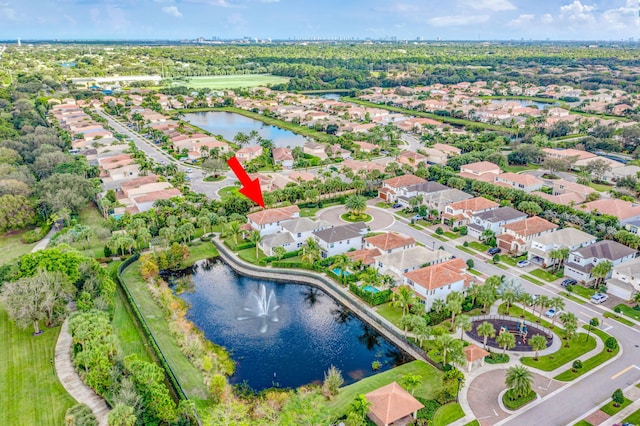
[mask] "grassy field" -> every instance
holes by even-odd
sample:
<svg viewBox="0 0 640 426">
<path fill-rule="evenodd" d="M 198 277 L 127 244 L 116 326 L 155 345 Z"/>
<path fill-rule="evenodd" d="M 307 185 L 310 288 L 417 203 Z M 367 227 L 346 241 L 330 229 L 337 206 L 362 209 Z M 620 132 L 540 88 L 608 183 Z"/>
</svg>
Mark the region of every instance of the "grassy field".
<svg viewBox="0 0 640 426">
<path fill-rule="evenodd" d="M 27 230 L 22 230 L 17 232 L 13 232 L 5 234 L 0 237 L 0 264 L 8 263 L 22 255 L 30 252 L 37 243 L 25 244 L 20 239 L 22 235 Z"/>
<path fill-rule="evenodd" d="M 480 252 L 486 252 L 490 247 L 477 241 L 471 241 L 470 243 L 469 241 L 468 247 Z"/>
<path fill-rule="evenodd" d="M 573 285 L 572 288 L 572 292 L 578 295 L 588 299 L 595 294 L 596 290 L 591 288 L 589 288 L 579 285 Z"/>
<path fill-rule="evenodd" d="M 593 336 L 589 336 L 588 341 L 583 335 L 579 334 L 569 341 L 569 348 L 566 347 L 566 342 L 563 338 L 562 344 L 563 342 L 562 348 L 551 354 L 539 357 L 537 361 L 532 357 L 522 357 L 521 362 L 525 365 L 545 371 L 551 371 L 558 368 L 592 350 L 596 348 L 596 342 Z"/>
<path fill-rule="evenodd" d="M 554 379 L 562 381 L 571 381 L 593 369 L 612 358 L 616 356 L 620 349 L 619 347 L 610 352 L 605 348 L 598 354 L 588 359 L 583 362 L 583 367 L 574 372 L 571 368 L 555 377 Z M 593 328 L 592 333 L 598 335 L 603 342 L 610 336 L 606 333 L 600 330 Z M 586 326 L 582 327 L 586 329 Z"/>
<path fill-rule="evenodd" d="M 461 407 L 459 403 L 449 403 L 439 408 L 435 413 L 431 424 L 435 426 L 444 426 L 448 425 L 461 418 L 464 417 L 464 412 Z"/>
<path fill-rule="evenodd" d="M 128 288 L 135 302 L 140 310 L 165 357 L 175 373 L 182 387 L 190 398 L 200 399 L 208 393 L 201 373 L 187 358 L 181 351 L 173 337 L 170 333 L 168 324 L 161 309 L 153 299 L 139 272 L 139 263 L 135 262 L 123 271 L 122 277 Z"/>
<path fill-rule="evenodd" d="M 9 321 L 6 311 L 0 306 L 0 333 L 2 340 L 0 347 L 0 403 L 0 424 L 21 426 L 40 425 L 58 426 L 64 424 L 64 416 L 67 409 L 76 403 L 62 387 L 49 361 L 53 358 L 59 327 L 44 329 L 44 334 L 36 337 L 32 336 L 32 329 L 22 330 Z"/>
<path fill-rule="evenodd" d="M 378 311 L 376 312 L 392 323 L 397 327 L 400 328 L 400 319 L 402 316 L 402 308 L 392 306 L 390 302 L 379 306 L 374 310 Z"/>
<path fill-rule="evenodd" d="M 150 353 L 151 349 L 148 348 L 141 330 L 139 330 L 132 313 L 128 311 L 124 297 L 118 290 L 114 297 L 114 316 L 112 322 L 113 329 L 119 343 L 119 346 L 123 356 L 133 354 L 137 354 L 140 359 L 145 361 L 152 362 L 154 361 Z"/>
<path fill-rule="evenodd" d="M 197 261 L 210 258 L 217 257 L 219 254 L 217 250 L 214 245 L 210 242 L 201 242 L 199 243 L 195 243 L 189 246 L 190 253 L 188 258 L 183 261 L 183 266 L 186 267 L 191 265 Z"/>
<path fill-rule="evenodd" d="M 217 76 L 195 77 L 189 78 L 187 82 L 181 81 L 174 81 L 171 85 L 178 86 L 185 86 L 198 89 L 198 88 L 221 89 L 229 89 L 264 86 L 279 84 L 288 82 L 290 78 L 277 76 L 266 74 L 245 74 L 243 75 L 227 75 Z"/>
<path fill-rule="evenodd" d="M 605 192 L 608 191 L 614 187 L 610 185 L 608 185 L 595 183 L 591 182 L 588 186 L 589 186 L 597 191 L 601 192 Z"/>
<path fill-rule="evenodd" d="M 79 212 L 79 223 L 91 227 L 95 234 L 90 238 L 88 247 L 85 249 L 83 245 L 79 242 L 74 243 L 71 245 L 88 256 L 98 258 L 104 256 L 104 250 L 105 242 L 109 237 L 105 238 L 104 235 L 110 235 L 110 230 L 105 225 L 105 219 L 95 206 L 92 203 L 91 205 Z"/>
<path fill-rule="evenodd" d="M 359 394 L 365 394 L 395 381 L 400 383 L 404 375 L 411 374 L 416 374 L 422 376 L 423 380 L 421 385 L 415 389 L 415 396 L 421 397 L 427 399 L 431 399 L 435 398 L 441 388 L 441 381 L 442 373 L 429 364 L 422 361 L 416 360 L 384 372 L 363 379 L 353 384 L 341 388 L 339 394 L 331 401 L 327 403 L 335 416 L 339 417 L 345 414 L 356 396 Z"/>
<path fill-rule="evenodd" d="M 624 304 L 620 304 L 615 307 L 615 308 L 619 308 L 622 314 L 623 314 L 638 321 L 640 321 L 640 310 L 637 310 L 631 307 Z"/>
<path fill-rule="evenodd" d="M 504 167 L 505 171 L 510 172 L 517 173 L 522 171 L 531 170 L 536 170 L 540 168 L 540 165 L 529 164 L 527 165 L 508 165 Z"/>
<path fill-rule="evenodd" d="M 224 187 L 219 190 L 218 193 L 221 199 L 225 199 L 235 195 L 239 195 L 239 192 L 240 186 L 227 186 L 229 187 Z"/>
</svg>

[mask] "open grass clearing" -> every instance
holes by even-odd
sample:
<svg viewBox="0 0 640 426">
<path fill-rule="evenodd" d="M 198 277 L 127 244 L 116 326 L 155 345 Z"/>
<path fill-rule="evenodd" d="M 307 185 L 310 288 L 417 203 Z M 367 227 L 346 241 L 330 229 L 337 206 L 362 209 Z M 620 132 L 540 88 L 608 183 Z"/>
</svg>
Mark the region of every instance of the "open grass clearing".
<svg viewBox="0 0 640 426">
<path fill-rule="evenodd" d="M 402 309 L 398 307 L 392 306 L 392 302 L 390 302 L 378 306 L 376 309 L 377 313 L 395 325 L 396 327 L 400 328 L 400 319 L 402 316 Z"/>
<path fill-rule="evenodd" d="M 531 275 L 550 283 L 560 278 L 558 276 L 542 269 L 536 269 L 527 273 Z"/>
<path fill-rule="evenodd" d="M 640 310 L 637 310 L 627 305 L 623 304 L 619 304 L 613 309 L 619 309 L 621 313 L 625 315 L 638 321 L 640 321 Z"/>
<path fill-rule="evenodd" d="M 227 186 L 229 187 L 224 187 L 219 190 L 218 189 L 218 194 L 221 199 L 223 200 L 232 196 L 240 195 L 239 194 L 239 192 L 240 186 Z"/>
<path fill-rule="evenodd" d="M 610 185 L 608 185 L 595 183 L 591 182 L 588 186 L 600 192 L 606 192 L 612 189 L 614 187 Z"/>
<path fill-rule="evenodd" d="M 4 425 L 31 425 L 56 426 L 64 424 L 65 411 L 76 403 L 61 385 L 50 361 L 53 359 L 60 327 L 42 328 L 45 332 L 39 336 L 32 336 L 33 327 L 26 330 L 19 329 L 10 321 L 4 308 L 0 304 L 0 333 L 2 340 L 0 347 L 0 413 L 0 423 Z"/>
<path fill-rule="evenodd" d="M 461 407 L 459 403 L 450 403 L 440 407 L 435 413 L 433 418 L 430 424 L 436 426 L 445 426 L 450 424 L 463 417 L 464 417 L 464 412 Z"/>
<path fill-rule="evenodd" d="M 151 354 L 151 350 L 147 345 L 142 330 L 140 330 L 133 315 L 126 304 L 125 297 L 119 289 L 114 296 L 114 315 L 112 321 L 113 330 L 116 336 L 123 356 L 127 356 L 131 354 L 136 354 L 142 360 L 149 362 L 155 362 Z"/>
<path fill-rule="evenodd" d="M 0 264 L 4 264 L 9 263 L 22 255 L 30 252 L 37 243 L 24 244 L 21 240 L 22 235 L 30 229 L 24 229 L 19 231 L 14 231 L 6 233 L 0 237 Z"/>
<path fill-rule="evenodd" d="M 335 417 L 339 417 L 345 414 L 348 410 L 355 397 L 359 394 L 365 394 L 395 381 L 401 383 L 403 377 L 408 374 L 414 374 L 422 377 L 422 384 L 415 389 L 414 395 L 426 399 L 434 399 L 441 390 L 441 377 L 444 374 L 431 365 L 422 361 L 416 360 L 392 369 L 363 379 L 355 383 L 341 388 L 339 393 L 332 401 L 326 402 Z"/>
<path fill-rule="evenodd" d="M 177 80 L 173 80 L 169 85 L 176 86 L 185 86 L 198 89 L 198 88 L 221 89 L 229 89 L 255 87 L 273 85 L 287 83 L 290 78 L 266 74 L 243 74 L 239 75 L 228 75 L 214 76 L 192 77 L 187 79 L 187 81 Z"/>
<path fill-rule="evenodd" d="M 606 318 L 613 319 L 619 322 L 628 326 L 632 327 L 636 324 L 631 321 L 617 314 L 612 313 L 608 312 L 606 312 L 602 315 Z"/>
<path fill-rule="evenodd" d="M 601 408 L 600 410 L 605 413 L 611 416 L 612 416 L 620 411 L 632 403 L 633 402 L 625 397 L 624 402 L 617 407 L 615 406 L 613 401 L 611 401 Z"/>
<path fill-rule="evenodd" d="M 598 354 L 586 360 L 582 364 L 582 368 L 575 371 L 571 368 L 553 378 L 560 381 L 571 381 L 592 370 L 612 358 L 616 356 L 620 349 L 619 347 L 610 352 L 605 348 Z M 603 342 L 611 336 L 604 332 L 596 328 L 592 328 L 591 333 L 597 335 Z M 587 329 L 587 325 L 582 327 Z"/>
</svg>

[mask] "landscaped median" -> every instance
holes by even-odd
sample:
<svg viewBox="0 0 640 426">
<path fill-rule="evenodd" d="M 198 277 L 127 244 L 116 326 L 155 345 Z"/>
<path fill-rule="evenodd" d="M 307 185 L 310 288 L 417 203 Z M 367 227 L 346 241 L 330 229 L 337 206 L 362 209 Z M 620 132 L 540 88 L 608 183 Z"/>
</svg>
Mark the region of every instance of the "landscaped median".
<svg viewBox="0 0 640 426">
<path fill-rule="evenodd" d="M 566 382 L 574 380 L 604 363 L 613 358 L 619 353 L 619 345 L 615 349 L 611 350 L 605 347 L 600 353 L 586 360 L 581 363 L 582 367 L 577 369 L 575 368 L 571 368 L 553 378 L 557 380 Z M 604 342 L 613 337 L 598 329 L 592 327 L 591 332 L 599 337 Z M 585 329 L 590 326 L 584 326 Z"/>
</svg>

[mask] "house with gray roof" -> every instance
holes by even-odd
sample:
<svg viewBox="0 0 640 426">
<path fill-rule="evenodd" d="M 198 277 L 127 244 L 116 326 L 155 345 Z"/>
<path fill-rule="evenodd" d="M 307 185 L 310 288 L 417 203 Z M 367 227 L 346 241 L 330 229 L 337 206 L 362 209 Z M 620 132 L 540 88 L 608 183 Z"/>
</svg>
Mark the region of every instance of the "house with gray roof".
<svg viewBox="0 0 640 426">
<path fill-rule="evenodd" d="M 637 251 L 617 242 L 609 240 L 604 240 L 576 250 L 570 253 L 567 263 L 565 265 L 564 274 L 568 277 L 584 283 L 588 284 L 595 279 L 591 274 L 593 267 L 599 263 L 604 261 L 608 261 L 612 263 L 614 267 L 632 259 L 635 258 Z M 610 272 L 605 278 L 612 277 Z"/>
<path fill-rule="evenodd" d="M 425 196 L 439 193 L 450 189 L 449 187 L 434 181 L 425 182 L 407 186 L 402 188 L 398 188 L 396 201 L 406 207 L 410 207 L 410 199 L 420 195 L 424 198 Z"/>
<path fill-rule="evenodd" d="M 611 278 L 606 281 L 608 293 L 621 298 L 625 300 L 629 300 L 633 297 L 635 293 L 640 292 L 640 258 L 635 258 L 633 259 L 613 267 Z"/>
<path fill-rule="evenodd" d="M 472 195 L 457 189 L 450 189 L 427 194 L 423 194 L 423 203 L 427 206 L 428 210 L 437 210 L 438 214 L 442 214 L 447 206 L 453 203 L 473 198 Z"/>
<path fill-rule="evenodd" d="M 296 243 L 298 249 L 307 239 L 313 237 L 313 232 L 325 229 L 330 228 L 331 224 L 323 220 L 316 221 L 306 217 L 301 217 L 281 224 L 281 232 L 289 232 Z"/>
<path fill-rule="evenodd" d="M 259 248 L 268 256 L 272 256 L 276 253 L 272 250 L 277 247 L 283 247 L 287 252 L 291 251 L 296 250 L 297 247 L 296 242 L 290 233 L 286 232 L 279 232 L 277 233 L 265 235 L 262 239 L 259 244 Z"/>
<path fill-rule="evenodd" d="M 510 223 L 526 219 L 527 215 L 524 213 L 510 207 L 500 207 L 496 209 L 480 212 L 473 215 L 468 226 L 469 235 L 479 238 L 484 230 L 492 230 L 496 236 L 504 233 L 503 226 Z"/>
<path fill-rule="evenodd" d="M 327 258 L 336 255 L 345 253 L 351 249 L 358 250 L 363 249 L 363 236 L 368 230 L 367 225 L 363 222 L 357 222 L 319 230 L 312 233 L 314 238 L 317 242 L 321 249 L 322 258 Z"/>
<path fill-rule="evenodd" d="M 569 227 L 541 235 L 532 239 L 530 248 L 528 251 L 528 260 L 541 265 L 545 268 L 554 264 L 557 261 L 551 258 L 551 252 L 558 249 L 564 248 L 568 248 L 570 252 L 595 243 L 597 239 L 591 235 L 578 229 Z"/>
</svg>

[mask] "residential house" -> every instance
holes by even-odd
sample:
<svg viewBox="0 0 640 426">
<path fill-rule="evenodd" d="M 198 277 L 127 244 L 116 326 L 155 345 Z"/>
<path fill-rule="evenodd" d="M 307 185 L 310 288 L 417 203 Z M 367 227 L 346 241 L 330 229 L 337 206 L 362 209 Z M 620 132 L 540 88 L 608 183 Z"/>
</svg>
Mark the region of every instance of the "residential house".
<svg viewBox="0 0 640 426">
<path fill-rule="evenodd" d="M 362 141 L 355 141 L 354 143 L 359 147 L 360 151 L 364 152 L 365 153 L 371 153 L 380 148 L 377 145 Z"/>
<path fill-rule="evenodd" d="M 633 219 L 635 220 L 626 221 L 624 225 L 625 229 L 634 234 L 638 235 L 640 231 L 640 219 Z"/>
<path fill-rule="evenodd" d="M 447 154 L 448 157 L 452 157 L 458 155 L 460 155 L 462 151 L 461 149 L 447 144 L 437 143 L 433 145 L 433 148 L 438 150 Z"/>
<path fill-rule="evenodd" d="M 338 144 L 334 144 L 327 147 L 326 152 L 331 157 L 347 159 L 351 157 L 351 153 L 350 151 L 343 148 L 339 145 Z"/>
<path fill-rule="evenodd" d="M 323 220 L 314 220 L 305 217 L 301 217 L 282 223 L 281 227 L 281 231 L 290 233 L 296 244 L 296 248 L 302 247 L 303 243 L 310 238 L 313 238 L 313 232 L 329 228 L 332 226 L 329 223 Z"/>
<path fill-rule="evenodd" d="M 493 163 L 485 161 L 481 161 L 464 165 L 460 167 L 460 171 L 457 176 L 487 182 L 495 182 L 495 177 L 501 173 L 500 167 Z"/>
<path fill-rule="evenodd" d="M 297 249 L 297 245 L 291 233 L 287 232 L 276 232 L 276 233 L 265 235 L 259 243 L 259 248 L 263 251 L 265 255 L 270 256 L 275 255 L 274 248 L 278 247 L 282 247 L 288 252 L 292 251 Z"/>
<path fill-rule="evenodd" d="M 447 163 L 449 156 L 448 154 L 438 149 L 432 148 L 423 148 L 422 150 L 426 156 L 426 162 L 429 164 L 433 164 L 444 165 Z"/>
<path fill-rule="evenodd" d="M 580 195 L 573 192 L 568 192 L 564 194 L 557 195 L 553 195 L 537 191 L 535 191 L 531 194 L 537 196 L 543 199 L 555 204 L 570 205 L 577 205 L 581 204 L 585 201 Z"/>
<path fill-rule="evenodd" d="M 255 230 L 259 230 L 262 236 L 279 232 L 283 223 L 300 217 L 300 211 L 297 205 L 283 207 L 270 209 L 266 209 L 253 213 L 247 215 L 248 223 Z"/>
<path fill-rule="evenodd" d="M 424 197 L 431 194 L 432 195 L 449 189 L 451 188 L 434 181 L 425 182 L 400 188 L 398 188 L 398 192 L 396 195 L 396 202 L 406 207 L 410 206 L 410 200 L 415 197 L 420 196 Z"/>
<path fill-rule="evenodd" d="M 363 248 L 363 234 L 367 232 L 368 228 L 366 224 L 362 222 L 357 222 L 333 227 L 313 232 L 314 237 L 320 246 L 322 258 L 326 258 L 347 252 L 352 249 L 358 250 Z"/>
<path fill-rule="evenodd" d="M 374 170 L 378 170 L 381 174 L 385 172 L 385 166 L 381 164 L 368 161 L 363 161 L 350 159 L 346 159 L 342 164 L 343 169 L 350 169 L 356 172 L 361 171 L 365 171 L 368 173 Z"/>
<path fill-rule="evenodd" d="M 176 197 L 181 197 L 182 195 L 179 189 L 175 188 L 171 188 L 152 192 L 135 197 L 134 196 L 131 200 L 137 209 L 138 210 L 134 212 L 143 212 L 148 210 L 152 208 L 155 202 L 159 200 L 165 200 Z"/>
<path fill-rule="evenodd" d="M 596 278 L 591 275 L 592 268 L 599 263 L 605 261 L 611 261 L 613 268 L 636 257 L 637 251 L 617 242 L 609 240 L 603 240 L 571 252 L 565 265 L 564 272 L 565 276 L 587 284 L 591 283 Z M 604 278 L 610 278 L 613 272 L 611 272 Z"/>
<path fill-rule="evenodd" d="M 409 186 L 427 182 L 426 180 L 411 174 L 388 179 L 383 181 L 382 189 L 381 187 L 378 192 L 380 198 L 388 202 L 395 202 L 401 189 Z"/>
<path fill-rule="evenodd" d="M 452 203 L 446 206 L 442 217 L 442 221 L 447 222 L 450 226 L 455 227 L 466 225 L 471 219 L 473 215 L 483 212 L 499 208 L 499 204 L 483 197 L 475 197 Z"/>
<path fill-rule="evenodd" d="M 534 216 L 527 219 L 510 223 L 503 226 L 504 233 L 497 237 L 498 247 L 513 254 L 518 255 L 528 251 L 533 239 L 547 233 L 552 232 L 559 226 L 537 216 Z"/>
<path fill-rule="evenodd" d="M 574 193 L 580 196 L 581 200 L 583 201 L 593 192 L 596 190 L 591 187 L 573 182 L 570 182 L 563 179 L 553 181 L 552 191 L 552 195 L 555 196 L 561 195 L 569 193 Z"/>
<path fill-rule="evenodd" d="M 286 169 L 291 169 L 294 163 L 294 159 L 291 149 L 284 147 L 279 148 L 274 148 L 272 152 L 274 163 L 280 165 Z"/>
<path fill-rule="evenodd" d="M 523 220 L 527 218 L 527 214 L 524 213 L 510 207 L 498 207 L 500 208 L 493 209 L 475 214 L 471 217 L 471 222 L 468 226 L 468 231 L 469 235 L 479 238 L 485 230 L 491 230 L 495 236 L 501 235 L 503 232 L 503 226 L 507 224 Z"/>
<path fill-rule="evenodd" d="M 541 189 L 543 185 L 543 181 L 532 175 L 526 174 L 520 174 L 508 172 L 509 173 L 502 173 L 495 177 L 494 181 L 496 185 L 522 190 L 529 193 Z"/>
<path fill-rule="evenodd" d="M 329 158 L 328 157 L 325 151 L 326 149 L 326 145 L 317 143 L 312 141 L 307 141 L 303 146 L 303 153 L 314 156 L 323 159 Z"/>
<path fill-rule="evenodd" d="M 376 248 L 380 250 L 382 253 L 387 254 L 405 250 L 415 246 L 415 240 L 411 237 L 407 237 L 397 233 L 391 232 L 387 232 L 375 236 L 364 238 L 365 243 L 364 247 L 368 249 Z"/>
<path fill-rule="evenodd" d="M 597 213 L 605 215 L 610 215 L 618 218 L 621 222 L 625 222 L 640 218 L 640 205 L 619 199 L 600 199 L 585 204 L 580 207 L 587 211 L 593 213 Z"/>
<path fill-rule="evenodd" d="M 413 168 L 414 170 L 418 168 L 418 165 L 427 161 L 427 156 L 411 151 L 404 151 L 398 155 L 397 162 L 401 164 L 406 164 Z"/>
<path fill-rule="evenodd" d="M 624 177 L 628 177 L 629 176 L 637 178 L 640 173 L 640 167 L 633 165 L 627 165 L 619 167 L 613 168 L 605 174 L 605 180 L 613 183 Z"/>
<path fill-rule="evenodd" d="M 546 268 L 560 261 L 552 259 L 551 254 L 556 249 L 566 248 L 571 252 L 578 249 L 595 243 L 597 239 L 593 236 L 577 229 L 569 227 L 541 235 L 532 239 L 528 254 L 528 260 L 541 265 Z"/>
<path fill-rule="evenodd" d="M 631 300 L 635 293 L 640 292 L 640 258 L 635 258 L 613 267 L 611 278 L 606 281 L 607 287 L 607 292 L 624 300 Z"/>
<path fill-rule="evenodd" d="M 473 198 L 470 194 L 457 189 L 447 188 L 449 189 L 430 193 L 423 193 L 423 202 L 429 211 L 437 211 L 438 216 L 444 213 L 446 207 L 454 203 Z"/>
<path fill-rule="evenodd" d="M 247 163 L 259 157 L 263 154 L 263 150 L 262 146 L 256 145 L 242 148 L 236 151 L 236 157 L 240 163 Z"/>
<path fill-rule="evenodd" d="M 381 252 L 376 248 L 371 249 L 364 249 L 346 252 L 346 256 L 354 263 L 361 262 L 363 266 L 370 266 L 375 265 L 375 258 L 381 255 Z"/>
<path fill-rule="evenodd" d="M 406 280 L 402 274 L 427 266 L 444 262 L 453 258 L 453 255 L 443 250 L 432 251 L 421 246 L 414 246 L 405 250 L 395 251 L 391 253 L 381 254 L 375 257 L 375 264 L 380 274 L 386 274 L 392 276 L 397 284 L 406 284 Z"/>
<path fill-rule="evenodd" d="M 461 258 L 455 258 L 447 261 L 408 272 L 404 274 L 407 283 L 421 299 L 425 306 L 425 310 L 430 311 L 435 300 L 446 300 L 447 295 L 454 291 L 462 293 L 473 281 L 473 277 L 466 274 L 467 265 Z"/>
</svg>

